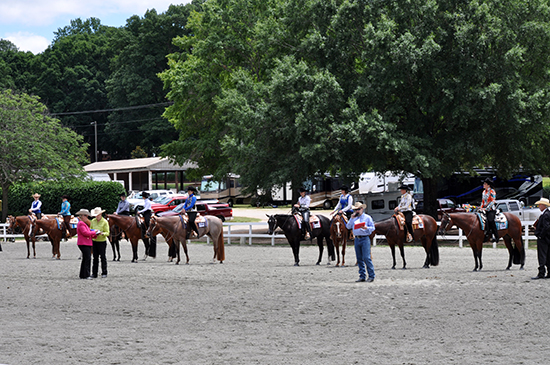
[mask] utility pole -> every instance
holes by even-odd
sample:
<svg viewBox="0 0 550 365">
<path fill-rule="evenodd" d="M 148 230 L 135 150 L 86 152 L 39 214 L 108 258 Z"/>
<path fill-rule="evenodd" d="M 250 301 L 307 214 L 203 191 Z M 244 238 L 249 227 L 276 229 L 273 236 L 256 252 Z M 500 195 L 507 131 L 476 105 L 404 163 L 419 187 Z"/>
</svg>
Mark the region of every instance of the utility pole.
<svg viewBox="0 0 550 365">
<path fill-rule="evenodd" d="M 97 136 L 97 121 L 95 121 L 90 124 L 94 125 L 94 129 L 95 143 L 95 153 L 94 151 L 95 157 L 95 162 L 98 162 L 98 153 Z"/>
</svg>

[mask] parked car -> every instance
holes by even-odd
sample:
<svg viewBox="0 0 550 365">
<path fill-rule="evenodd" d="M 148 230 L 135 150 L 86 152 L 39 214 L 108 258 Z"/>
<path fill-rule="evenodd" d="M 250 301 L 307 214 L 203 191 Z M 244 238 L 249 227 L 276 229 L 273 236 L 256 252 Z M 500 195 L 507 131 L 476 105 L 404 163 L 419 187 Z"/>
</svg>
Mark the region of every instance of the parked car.
<svg viewBox="0 0 550 365">
<path fill-rule="evenodd" d="M 152 211 L 156 213 L 167 211 L 173 209 L 177 206 L 185 202 L 188 197 L 188 194 L 182 195 L 177 195 L 173 195 L 161 196 L 151 204 Z"/>
<path fill-rule="evenodd" d="M 465 211 L 468 211 L 461 206 L 456 204 L 452 200 L 448 199 L 438 199 L 438 209 L 437 214 L 438 218 L 436 218 L 440 221 L 441 220 L 444 213 L 446 213 L 467 212 Z"/>
<path fill-rule="evenodd" d="M 201 201 L 197 201 L 196 206 L 198 213 L 203 216 L 208 215 L 216 216 L 222 220 L 222 222 L 228 220 L 232 219 L 232 208 L 226 203 L 212 203 Z M 184 203 L 177 205 L 174 209 L 158 213 L 157 216 L 174 216 L 180 214 L 183 210 Z"/>
<path fill-rule="evenodd" d="M 524 207 L 524 203 L 518 200 L 512 199 L 506 199 L 504 200 L 496 200 L 495 202 L 497 207 L 500 211 L 505 212 L 511 213 L 517 216 L 522 221 L 526 221 L 533 222 L 538 219 L 542 212 L 537 208 L 528 208 Z"/>
<path fill-rule="evenodd" d="M 127 198 L 127 200 L 130 206 L 130 211 L 132 212 L 136 210 L 136 208 L 143 206 L 143 202 L 142 191 L 137 191 L 139 192 L 134 192 L 130 194 Z M 150 195 L 150 199 L 154 201 L 160 197 L 164 197 L 170 195 L 174 195 L 174 192 L 167 190 L 146 190 Z"/>
</svg>

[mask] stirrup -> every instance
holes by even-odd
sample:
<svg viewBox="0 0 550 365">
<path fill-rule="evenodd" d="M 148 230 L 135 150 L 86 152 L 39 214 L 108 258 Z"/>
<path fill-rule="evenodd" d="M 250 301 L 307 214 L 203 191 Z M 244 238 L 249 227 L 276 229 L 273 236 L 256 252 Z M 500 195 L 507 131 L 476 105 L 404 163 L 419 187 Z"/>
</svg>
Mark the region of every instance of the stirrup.
<svg viewBox="0 0 550 365">
<path fill-rule="evenodd" d="M 413 236 L 409 233 L 408 233 L 406 238 L 406 242 L 409 243 L 413 241 Z"/>
<path fill-rule="evenodd" d="M 310 236 L 309 232 L 306 232 L 305 236 L 304 237 L 305 240 L 311 240 L 311 236 Z"/>
</svg>

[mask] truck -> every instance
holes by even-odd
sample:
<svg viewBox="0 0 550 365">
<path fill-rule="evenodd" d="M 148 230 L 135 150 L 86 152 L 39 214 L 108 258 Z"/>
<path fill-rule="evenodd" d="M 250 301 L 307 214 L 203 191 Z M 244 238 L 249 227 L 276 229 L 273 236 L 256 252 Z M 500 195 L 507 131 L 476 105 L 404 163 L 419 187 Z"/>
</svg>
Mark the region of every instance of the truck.
<svg viewBox="0 0 550 365">
<path fill-rule="evenodd" d="M 511 213 L 515 215 L 522 221 L 531 222 L 531 223 L 538 219 L 542 212 L 537 208 L 533 208 L 525 207 L 523 202 L 515 199 L 505 199 L 501 200 L 495 200 L 496 208 L 502 212 L 506 212 Z"/>
</svg>

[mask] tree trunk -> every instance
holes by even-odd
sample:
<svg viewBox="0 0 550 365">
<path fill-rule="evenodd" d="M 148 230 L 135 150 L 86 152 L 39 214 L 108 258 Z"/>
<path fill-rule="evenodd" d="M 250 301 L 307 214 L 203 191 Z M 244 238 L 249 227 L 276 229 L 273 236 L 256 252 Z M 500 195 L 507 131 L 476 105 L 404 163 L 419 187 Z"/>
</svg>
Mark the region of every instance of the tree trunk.
<svg viewBox="0 0 550 365">
<path fill-rule="evenodd" d="M 7 215 L 8 211 L 8 200 L 9 184 L 3 184 L 5 183 L 1 184 L 2 192 L 2 222 L 6 222 Z"/>
<path fill-rule="evenodd" d="M 424 214 L 432 216 L 435 219 L 437 219 L 437 211 L 438 207 L 437 198 L 437 180 L 433 178 L 422 178 L 424 193 L 423 199 L 424 203 Z"/>
</svg>

